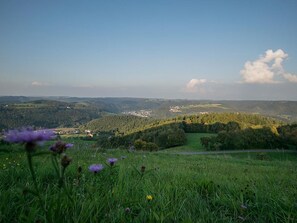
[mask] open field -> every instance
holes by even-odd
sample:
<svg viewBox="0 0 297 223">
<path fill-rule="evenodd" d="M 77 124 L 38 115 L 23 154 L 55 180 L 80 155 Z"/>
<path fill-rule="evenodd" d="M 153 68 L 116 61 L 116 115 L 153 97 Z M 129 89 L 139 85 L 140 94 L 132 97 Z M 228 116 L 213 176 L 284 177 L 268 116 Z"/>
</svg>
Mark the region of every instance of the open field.
<svg viewBox="0 0 297 223">
<path fill-rule="evenodd" d="M 229 109 L 223 106 L 221 105 L 223 104 L 194 104 L 192 105 L 181 106 L 181 109 L 187 110 L 186 109 L 201 108 L 214 108 Z"/>
<path fill-rule="evenodd" d="M 0 159 L 1 164 L 0 171 L 0 195 L 1 203 L 0 222 L 46 222 L 46 213 L 48 222 L 297 222 L 296 210 L 297 206 L 297 161 L 296 153 L 235 154 L 229 155 L 191 156 L 136 152 L 132 154 L 122 150 L 114 150 L 100 151 L 89 141 L 74 140 L 75 146 L 66 152 L 73 159 L 65 174 L 65 187 L 60 188 L 51 161 L 51 154 L 47 154 L 33 157 L 34 166 L 43 206 L 31 190 L 34 188 L 26 160 L 25 152 L 21 146 L 1 146 Z M 100 172 L 95 174 L 88 171 L 88 166 L 95 163 L 101 163 L 106 167 Z M 106 159 L 114 156 L 120 160 L 111 168 L 107 163 Z M 82 172 L 78 173 L 78 166 L 82 167 Z M 147 199 L 148 194 L 152 196 L 152 200 Z M 38 149 L 44 152 L 48 149 Z M 145 170 L 141 171 L 143 165 Z"/>
<path fill-rule="evenodd" d="M 215 136 L 218 134 L 206 133 L 186 133 L 186 135 L 187 141 L 185 145 L 169 148 L 170 149 L 161 150 L 160 153 L 165 153 L 182 152 L 186 151 L 189 152 L 193 152 L 204 151 L 204 149 L 200 141 L 201 137 L 206 137 Z"/>
</svg>

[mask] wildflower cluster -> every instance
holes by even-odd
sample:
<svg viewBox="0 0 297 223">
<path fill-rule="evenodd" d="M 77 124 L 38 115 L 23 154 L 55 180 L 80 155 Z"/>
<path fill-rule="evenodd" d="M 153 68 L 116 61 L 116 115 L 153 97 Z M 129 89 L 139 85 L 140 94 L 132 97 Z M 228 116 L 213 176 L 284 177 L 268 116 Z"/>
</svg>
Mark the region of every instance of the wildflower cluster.
<svg viewBox="0 0 297 223">
<path fill-rule="evenodd" d="M 55 160 L 57 155 L 60 155 L 61 157 L 60 163 L 61 165 L 64 169 L 69 165 L 72 160 L 72 159 L 65 154 L 66 150 L 69 148 L 73 147 L 73 144 L 69 143 L 65 143 L 60 141 L 56 142 L 56 143 L 49 147 L 49 149 L 52 153 L 54 157 L 53 160 L 54 158 L 53 162 L 57 162 L 57 160 Z M 56 170 L 57 166 L 57 165 L 54 165 Z"/>
<path fill-rule="evenodd" d="M 55 135 L 53 131 L 49 130 L 35 130 L 32 128 L 22 128 L 24 129 L 10 130 L 4 134 L 4 140 L 11 143 L 23 144 L 25 148 L 25 153 L 27 157 L 28 164 L 33 183 L 31 188 L 24 187 L 23 194 L 25 195 L 29 193 L 36 197 L 42 210 L 43 210 L 45 217 L 45 222 L 53 222 L 52 217 L 49 215 L 54 212 L 49 204 L 48 200 L 49 198 L 43 195 L 43 184 L 38 183 L 38 176 L 36 176 L 36 165 L 33 165 L 36 156 L 44 155 L 49 155 L 51 159 L 52 165 L 57 177 L 57 181 L 52 181 L 51 183 L 55 190 L 59 190 L 59 196 L 64 196 L 67 200 L 67 202 L 75 203 L 73 196 L 76 190 L 72 190 L 71 186 L 75 186 L 84 185 L 86 177 L 83 173 L 83 167 L 79 166 L 77 170 L 77 177 L 72 181 L 67 180 L 64 173 L 67 171 L 67 167 L 71 164 L 72 159 L 66 154 L 69 148 L 73 147 L 73 144 L 61 141 L 57 141 L 48 147 L 48 151 L 37 152 L 38 146 L 43 145 L 43 142 L 55 139 Z M 88 167 L 88 170 L 96 176 L 92 179 L 93 184 L 90 188 L 92 192 L 96 190 L 103 191 L 102 194 L 106 194 L 109 196 L 117 196 L 117 180 L 118 174 L 116 165 L 119 160 L 123 160 L 127 158 L 126 156 L 121 156 L 118 158 L 107 158 L 103 164 L 93 164 Z M 142 166 L 137 170 L 142 178 L 147 171 L 146 166 Z M 143 196 L 147 201 L 150 208 L 154 202 L 150 202 L 154 199 L 152 195 Z M 133 213 L 133 207 L 126 207 L 125 212 L 129 218 Z M 105 182 L 105 181 L 109 183 L 104 183 L 98 187 L 98 182 Z M 106 173 L 98 174 L 107 169 Z M 5 163 L 2 168 L 7 168 Z M 90 187 L 85 187 L 87 192 Z M 110 193 L 105 193 L 107 191 Z"/>
<path fill-rule="evenodd" d="M 38 186 L 33 163 L 33 152 L 35 156 L 39 154 L 35 154 L 37 146 L 42 145 L 46 141 L 53 140 L 56 136 L 52 130 L 35 130 L 29 127 L 27 128 L 18 129 L 14 130 L 10 130 L 4 133 L 4 140 L 8 142 L 13 143 L 24 144 L 27 157 L 28 164 L 32 179 L 33 180 L 34 190 L 24 189 L 24 191 L 30 192 L 38 198 L 40 205 L 43 209 L 45 213 L 48 222 L 51 222 L 48 216 L 48 212 L 46 206 L 46 205 L 43 201 L 42 194 L 40 191 L 39 184 Z M 52 163 L 57 174 L 59 178 L 59 187 L 63 187 L 68 197 L 69 197 L 64 181 L 64 175 L 66 167 L 69 165 L 72 159 L 65 154 L 66 149 L 72 147 L 74 144 L 69 144 L 59 141 L 53 145 L 48 149 L 53 153 L 52 159 Z M 60 165 L 57 159 L 58 159 L 57 155 L 60 156 Z"/>
</svg>

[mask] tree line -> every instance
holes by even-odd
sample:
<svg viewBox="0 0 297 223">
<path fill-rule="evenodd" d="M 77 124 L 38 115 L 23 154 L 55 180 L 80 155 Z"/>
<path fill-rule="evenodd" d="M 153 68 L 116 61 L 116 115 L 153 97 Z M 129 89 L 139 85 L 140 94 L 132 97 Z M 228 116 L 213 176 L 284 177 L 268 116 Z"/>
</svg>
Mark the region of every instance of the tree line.
<svg viewBox="0 0 297 223">
<path fill-rule="evenodd" d="M 273 129 L 266 127 L 254 129 L 252 128 L 242 129 L 227 131 L 220 131 L 217 136 L 207 137 L 201 137 L 201 144 L 208 150 L 236 150 L 259 149 L 297 149 L 297 124 L 293 124 L 291 125 L 285 125 L 277 127 L 275 132 Z"/>
<path fill-rule="evenodd" d="M 125 148 L 133 146 L 135 149 L 144 150 L 154 150 L 168 148 L 175 146 L 184 145 L 186 142 L 186 133 L 217 133 L 216 137 L 203 137 L 201 141 L 205 148 L 209 150 L 240 149 L 260 149 L 287 148 L 287 141 L 294 145 L 295 141 L 294 128 L 290 125 L 282 125 L 282 122 L 271 118 L 258 115 L 235 113 L 228 113 L 224 114 L 218 113 L 186 116 L 181 116 L 169 119 L 152 121 L 145 125 L 133 125 L 137 127 L 130 129 L 128 128 L 123 132 L 119 134 L 119 131 L 101 132 L 98 133 L 98 144 L 103 147 L 108 148 L 122 147 Z"/>
</svg>

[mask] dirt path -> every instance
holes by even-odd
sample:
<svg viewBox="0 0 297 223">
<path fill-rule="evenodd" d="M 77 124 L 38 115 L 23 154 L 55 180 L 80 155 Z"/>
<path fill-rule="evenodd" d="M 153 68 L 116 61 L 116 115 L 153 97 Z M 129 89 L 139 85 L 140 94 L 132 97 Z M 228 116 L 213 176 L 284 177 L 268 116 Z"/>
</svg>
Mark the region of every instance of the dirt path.
<svg viewBox="0 0 297 223">
<path fill-rule="evenodd" d="M 267 153 L 276 152 L 293 153 L 297 153 L 297 151 L 293 150 L 271 150 L 268 149 L 264 150 L 237 150 L 219 151 L 210 151 L 192 152 L 174 152 L 170 153 L 168 152 L 167 154 L 187 155 L 208 155 L 225 154 L 243 153 Z"/>
</svg>

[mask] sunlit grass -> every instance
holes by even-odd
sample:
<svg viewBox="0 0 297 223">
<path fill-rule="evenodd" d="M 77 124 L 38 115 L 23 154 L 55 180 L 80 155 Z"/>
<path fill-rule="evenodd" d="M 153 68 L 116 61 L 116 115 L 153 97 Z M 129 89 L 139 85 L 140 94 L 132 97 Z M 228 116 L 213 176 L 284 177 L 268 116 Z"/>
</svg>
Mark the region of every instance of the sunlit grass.
<svg viewBox="0 0 297 223">
<path fill-rule="evenodd" d="M 187 141 L 185 145 L 174 147 L 159 151 L 161 152 L 159 153 L 176 152 L 194 152 L 205 151 L 205 149 L 202 145 L 200 139 L 202 138 L 200 137 L 205 137 L 216 136 L 216 134 L 208 133 L 186 133 L 186 135 Z"/>
</svg>

